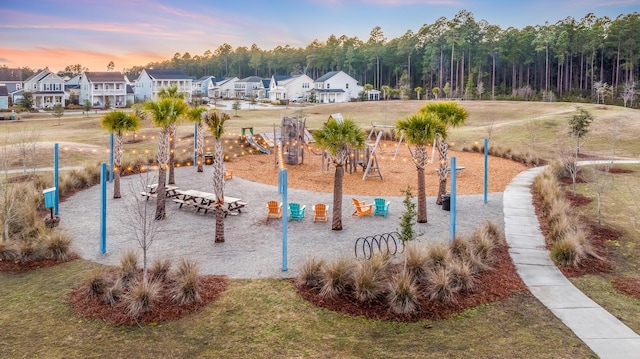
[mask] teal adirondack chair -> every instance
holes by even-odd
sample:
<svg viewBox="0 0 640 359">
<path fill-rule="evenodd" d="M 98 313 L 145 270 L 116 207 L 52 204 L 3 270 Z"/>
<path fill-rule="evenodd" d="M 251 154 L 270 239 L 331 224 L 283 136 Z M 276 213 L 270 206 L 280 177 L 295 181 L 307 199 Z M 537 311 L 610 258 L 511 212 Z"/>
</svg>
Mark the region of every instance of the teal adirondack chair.
<svg viewBox="0 0 640 359">
<path fill-rule="evenodd" d="M 298 203 L 289 203 L 289 220 L 292 220 L 301 221 L 304 217 L 306 206 L 307 205 L 301 205 Z"/>
<path fill-rule="evenodd" d="M 374 210 L 374 215 L 386 217 L 387 215 L 390 202 L 382 198 L 374 198 L 375 209 Z"/>
</svg>

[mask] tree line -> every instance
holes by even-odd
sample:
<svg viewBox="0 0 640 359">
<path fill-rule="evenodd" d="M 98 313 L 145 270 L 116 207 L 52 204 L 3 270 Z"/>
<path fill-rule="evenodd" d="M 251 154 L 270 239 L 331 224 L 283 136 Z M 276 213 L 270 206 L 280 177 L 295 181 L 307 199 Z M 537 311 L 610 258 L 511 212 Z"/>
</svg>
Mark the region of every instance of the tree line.
<svg viewBox="0 0 640 359">
<path fill-rule="evenodd" d="M 314 40 L 304 48 L 295 48 L 288 45 L 266 50 L 259 48 L 256 44 L 234 48 L 227 43 L 198 55 L 176 53 L 171 59 L 125 69 L 125 73 L 134 78 L 145 68 L 178 68 L 193 76 L 237 77 L 306 74 L 313 78 L 317 78 L 327 72 L 342 70 L 363 84 L 379 90 L 384 86 L 399 90 L 400 96 L 417 98 L 420 94 L 415 88 L 422 88 L 424 95 L 432 97 L 585 101 L 634 105 L 636 82 L 640 68 L 640 14 L 636 12 L 619 16 L 614 19 L 587 14 L 580 20 L 568 17 L 553 24 L 548 23 L 521 28 L 509 27 L 505 29 L 484 20 L 476 21 L 472 13 L 462 10 L 451 19 L 442 16 L 433 23 L 424 25 L 416 32 L 409 30 L 401 37 L 388 40 L 380 27 L 373 28 L 367 41 L 354 37 L 330 35 L 326 41 Z"/>
</svg>

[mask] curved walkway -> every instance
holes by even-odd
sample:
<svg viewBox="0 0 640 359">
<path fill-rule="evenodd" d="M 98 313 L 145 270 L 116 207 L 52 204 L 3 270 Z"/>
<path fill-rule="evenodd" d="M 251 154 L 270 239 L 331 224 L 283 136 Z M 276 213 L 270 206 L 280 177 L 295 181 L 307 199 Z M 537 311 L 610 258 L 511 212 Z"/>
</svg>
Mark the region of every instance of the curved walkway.
<svg viewBox="0 0 640 359">
<path fill-rule="evenodd" d="M 545 167 L 539 167 L 523 172 L 514 178 L 504 192 L 503 203 L 505 235 L 510 248 L 509 251 L 518 273 L 531 292 L 601 358 L 621 359 L 626 358 L 638 358 L 640 354 L 640 336 L 580 291 L 562 274 L 551 260 L 549 253 L 545 248 L 545 241 L 536 216 L 530 190 L 534 179 Z M 585 161 L 578 164 L 585 165 L 610 162 L 608 161 Z M 614 162 L 639 164 L 640 161 L 630 160 Z"/>
</svg>

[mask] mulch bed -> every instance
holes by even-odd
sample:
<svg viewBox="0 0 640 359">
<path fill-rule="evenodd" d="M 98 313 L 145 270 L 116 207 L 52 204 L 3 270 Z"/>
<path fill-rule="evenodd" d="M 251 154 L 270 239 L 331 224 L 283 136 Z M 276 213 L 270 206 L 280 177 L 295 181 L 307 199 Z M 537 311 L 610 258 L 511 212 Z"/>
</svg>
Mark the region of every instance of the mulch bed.
<svg viewBox="0 0 640 359">
<path fill-rule="evenodd" d="M 4 260 L 0 259 L 0 271 L 11 272 L 24 272 L 36 269 L 49 267 L 75 260 L 80 257 L 74 253 L 69 255 L 67 259 L 63 260 L 55 259 L 48 258 L 39 260 L 22 262 L 15 260 Z"/>
<path fill-rule="evenodd" d="M 340 296 L 330 299 L 321 298 L 318 290 L 304 286 L 296 285 L 298 291 L 303 298 L 317 306 L 353 316 L 360 316 L 372 319 L 409 322 L 427 319 L 443 319 L 459 313 L 482 304 L 500 301 L 517 292 L 527 292 L 526 287 L 518 275 L 512 262 L 505 245 L 495 250 L 496 261 L 493 269 L 481 273 L 476 279 L 476 285 L 473 292 L 458 294 L 454 304 L 430 301 L 426 298 L 421 300 L 419 312 L 409 316 L 397 314 L 391 311 L 386 303 L 382 301 L 371 303 L 361 303 L 354 298 Z"/>
<path fill-rule="evenodd" d="M 224 276 L 207 275 L 202 277 L 201 287 L 200 289 L 201 301 L 192 304 L 180 306 L 176 305 L 168 294 L 163 295 L 161 299 L 153 305 L 153 310 L 144 314 L 137 318 L 133 318 L 128 315 L 126 305 L 120 302 L 114 306 L 105 303 L 98 298 L 89 295 L 87 286 L 83 285 L 73 290 L 69 296 L 68 303 L 76 314 L 82 317 L 101 320 L 118 326 L 123 325 L 139 325 L 174 320 L 180 318 L 196 311 L 219 298 L 226 289 L 228 284 Z M 162 293 L 168 293 L 167 289 Z"/>
</svg>

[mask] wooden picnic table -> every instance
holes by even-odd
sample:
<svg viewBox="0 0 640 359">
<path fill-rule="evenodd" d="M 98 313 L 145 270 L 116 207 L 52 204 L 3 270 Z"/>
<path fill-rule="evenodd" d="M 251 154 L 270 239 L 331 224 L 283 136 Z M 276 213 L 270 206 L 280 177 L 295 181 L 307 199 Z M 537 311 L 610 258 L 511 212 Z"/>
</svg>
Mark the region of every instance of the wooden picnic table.
<svg viewBox="0 0 640 359">
<path fill-rule="evenodd" d="M 156 198 L 157 196 L 157 184 L 149 184 L 151 185 L 147 185 L 147 191 L 141 191 L 140 194 L 148 200 L 151 197 Z M 176 191 L 180 188 L 176 186 L 165 186 L 165 194 L 166 198 L 171 198 L 176 196 L 177 192 Z"/>
<path fill-rule="evenodd" d="M 202 208 L 205 214 L 210 210 L 215 209 L 215 204 L 216 198 L 215 194 L 196 190 L 176 190 L 176 195 L 173 199 L 173 201 L 180 204 L 180 209 L 185 204 L 196 207 L 198 213 Z M 224 198 L 224 202 L 227 206 L 223 208 L 225 212 L 225 217 L 230 214 L 232 215 L 236 215 L 248 204 L 244 202 L 239 198 L 226 196 Z"/>
</svg>

